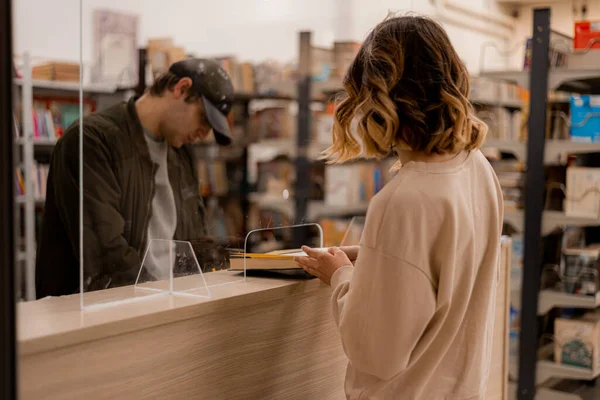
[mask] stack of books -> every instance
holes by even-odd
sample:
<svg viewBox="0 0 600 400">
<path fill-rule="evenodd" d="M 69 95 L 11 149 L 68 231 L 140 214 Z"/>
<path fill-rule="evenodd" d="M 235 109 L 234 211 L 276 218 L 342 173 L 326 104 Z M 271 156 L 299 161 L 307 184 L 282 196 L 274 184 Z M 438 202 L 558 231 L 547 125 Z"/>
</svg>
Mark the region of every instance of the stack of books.
<svg viewBox="0 0 600 400">
<path fill-rule="evenodd" d="M 56 62 L 52 62 L 41 65 L 32 67 L 32 79 L 61 81 L 78 82 L 80 78 L 80 67 L 78 63 Z"/>
</svg>

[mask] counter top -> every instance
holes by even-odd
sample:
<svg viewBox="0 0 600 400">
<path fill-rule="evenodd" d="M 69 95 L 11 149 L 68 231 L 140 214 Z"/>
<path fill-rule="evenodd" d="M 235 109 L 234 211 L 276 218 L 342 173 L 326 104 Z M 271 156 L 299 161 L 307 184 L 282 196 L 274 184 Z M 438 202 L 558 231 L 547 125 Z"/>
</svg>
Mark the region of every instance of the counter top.
<svg viewBox="0 0 600 400">
<path fill-rule="evenodd" d="M 205 273 L 210 292 L 210 298 L 166 293 L 139 298 L 139 291 L 130 286 L 86 293 L 85 298 L 86 305 L 130 297 L 134 300 L 108 304 L 90 306 L 81 311 L 79 295 L 50 297 L 30 302 L 22 302 L 17 305 L 17 334 L 19 346 L 19 354 L 23 356 L 126 333 L 193 318 L 213 313 L 217 313 L 318 290 L 326 285 L 315 279 L 310 279 L 287 277 L 249 277 L 244 281 L 240 274 L 223 271 Z M 189 282 L 195 277 L 186 277 L 176 279 L 180 284 Z"/>
</svg>

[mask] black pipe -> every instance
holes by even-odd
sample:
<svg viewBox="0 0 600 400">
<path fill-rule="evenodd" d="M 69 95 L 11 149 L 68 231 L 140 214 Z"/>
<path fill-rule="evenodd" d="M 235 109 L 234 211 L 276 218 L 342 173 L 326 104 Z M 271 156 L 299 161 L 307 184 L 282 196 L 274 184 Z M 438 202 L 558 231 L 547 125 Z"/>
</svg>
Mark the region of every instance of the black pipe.
<svg viewBox="0 0 600 400">
<path fill-rule="evenodd" d="M 10 0 L 0 0 L 0 83 L 0 138 L 0 222 L 0 258 L 0 398 L 9 400 L 17 398 L 17 377 L 15 320 L 14 241 L 13 224 L 6 221 L 13 221 L 14 205 L 14 192 L 13 143 L 14 130 L 13 111 L 13 75 L 14 71 L 12 51 L 12 9 Z"/>
</svg>

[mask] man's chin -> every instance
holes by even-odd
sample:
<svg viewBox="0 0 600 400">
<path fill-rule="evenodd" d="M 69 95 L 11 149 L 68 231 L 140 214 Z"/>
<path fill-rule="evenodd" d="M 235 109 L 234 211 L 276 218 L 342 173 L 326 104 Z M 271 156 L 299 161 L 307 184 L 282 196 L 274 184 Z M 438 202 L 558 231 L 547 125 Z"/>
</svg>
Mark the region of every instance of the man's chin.
<svg viewBox="0 0 600 400">
<path fill-rule="evenodd" d="M 177 148 L 181 148 L 185 143 L 184 141 L 180 140 L 169 140 L 168 142 L 171 147 Z"/>
</svg>

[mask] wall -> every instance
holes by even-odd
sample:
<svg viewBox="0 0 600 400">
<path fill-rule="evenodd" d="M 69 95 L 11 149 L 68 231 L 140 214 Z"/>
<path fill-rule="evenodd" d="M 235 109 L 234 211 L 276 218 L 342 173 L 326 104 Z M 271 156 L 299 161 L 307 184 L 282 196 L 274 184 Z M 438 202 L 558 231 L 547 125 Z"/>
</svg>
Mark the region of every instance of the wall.
<svg viewBox="0 0 600 400">
<path fill-rule="evenodd" d="M 83 11 L 83 53 L 85 62 L 92 62 L 92 10 L 102 8 L 131 13 L 140 15 L 139 44 L 143 46 L 148 38 L 169 36 L 189 51 L 201 54 L 237 54 L 241 59 L 260 60 L 270 57 L 285 59 L 293 58 L 296 53 L 297 30 L 312 29 L 317 43 L 330 43 L 333 39 L 333 0 L 308 0 L 296 1 L 274 0 L 226 0 L 216 1 L 174 0 L 167 2 L 160 0 L 85 0 Z M 26 50 L 36 56 L 75 60 L 79 58 L 79 0 L 20 0 L 15 2 L 14 12 L 15 28 L 15 52 L 20 53 Z M 316 14 L 310 10 L 320 10 Z"/>
<path fill-rule="evenodd" d="M 439 3 L 447 0 L 223 0 L 219 1 L 173 0 L 167 3 L 161 0 L 85 0 L 83 10 L 83 58 L 86 65 L 93 64 L 92 33 L 91 21 L 93 9 L 104 8 L 140 15 L 139 45 L 144 45 L 148 38 L 170 36 L 188 51 L 200 55 L 234 54 L 243 60 L 258 61 L 270 58 L 287 61 L 295 58 L 297 51 L 297 31 L 311 29 L 316 45 L 330 45 L 334 39 L 361 40 L 374 25 L 386 16 L 388 10 L 404 12 L 414 11 L 431 15 L 443 22 L 453 42 L 469 69 L 476 73 L 479 69 L 480 47 L 489 40 L 503 47 L 506 39 L 500 35 L 470 29 L 469 25 L 491 26 L 488 22 L 455 12 L 453 21 L 445 20 L 439 13 Z M 19 0 L 14 2 L 15 53 L 20 54 L 25 51 L 36 57 L 70 60 L 79 60 L 79 0 Z M 501 16 L 504 11 L 491 0 L 451 0 L 468 8 Z M 501 63 L 496 57 L 490 64 L 502 67 Z"/>
</svg>

